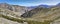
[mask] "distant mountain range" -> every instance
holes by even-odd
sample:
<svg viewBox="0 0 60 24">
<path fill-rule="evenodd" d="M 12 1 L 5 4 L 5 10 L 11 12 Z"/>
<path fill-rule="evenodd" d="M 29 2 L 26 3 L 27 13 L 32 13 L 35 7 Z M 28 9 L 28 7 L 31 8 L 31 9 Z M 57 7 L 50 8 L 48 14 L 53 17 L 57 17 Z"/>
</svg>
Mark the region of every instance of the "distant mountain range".
<svg viewBox="0 0 60 24">
<path fill-rule="evenodd" d="M 40 7 L 41 8 L 42 7 L 46 8 L 50 8 L 56 5 L 47 5 L 41 4 L 43 5 L 33 6 L 28 7 L 30 10 L 33 9 Z"/>
</svg>

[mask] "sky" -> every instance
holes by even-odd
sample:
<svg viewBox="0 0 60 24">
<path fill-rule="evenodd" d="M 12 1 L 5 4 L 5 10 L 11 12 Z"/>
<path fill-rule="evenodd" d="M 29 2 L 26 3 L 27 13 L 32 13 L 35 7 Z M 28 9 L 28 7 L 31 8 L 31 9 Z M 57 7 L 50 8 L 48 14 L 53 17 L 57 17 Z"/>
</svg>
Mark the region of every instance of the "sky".
<svg viewBox="0 0 60 24">
<path fill-rule="evenodd" d="M 60 0 L 0 0 L 0 3 L 6 3 L 16 5 L 27 6 L 35 6 L 43 4 L 52 5 L 57 5 L 55 4 L 60 3 Z"/>
</svg>

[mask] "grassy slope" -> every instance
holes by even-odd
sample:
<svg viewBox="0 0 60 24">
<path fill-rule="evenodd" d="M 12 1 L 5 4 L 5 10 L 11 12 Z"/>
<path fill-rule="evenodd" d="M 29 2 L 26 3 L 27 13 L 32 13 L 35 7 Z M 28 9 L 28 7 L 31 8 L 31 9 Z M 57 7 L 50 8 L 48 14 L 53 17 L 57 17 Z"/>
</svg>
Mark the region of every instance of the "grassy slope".
<svg viewBox="0 0 60 24">
<path fill-rule="evenodd" d="M 24 20 L 20 19 L 7 16 L 1 15 L 0 13 L 0 17 L 2 17 L 12 21 L 17 21 L 15 22 L 23 23 L 23 21 L 29 22 L 27 23 L 30 24 L 50 24 L 51 21 L 52 23 L 52 21 L 57 19 L 58 17 L 59 19 L 60 14 L 59 16 L 60 13 L 60 8 L 51 8 L 50 11 L 47 11 L 48 14 L 46 14 L 45 10 L 41 11 L 41 12 L 45 12 L 45 14 L 43 13 L 38 12 L 40 13 L 36 13 L 36 15 L 33 15 L 32 19 L 35 19 L 33 20 Z M 45 22 L 41 22 L 38 20 L 41 20 L 41 18 L 43 19 L 48 19 L 43 21 Z M 36 19 L 39 21 L 33 21 Z M 40 14 L 43 14 L 41 15 L 42 17 L 41 16 L 40 18 Z M 54 20 L 49 20 L 52 19 Z M 58 16 L 56 16 L 57 14 Z M 49 14 L 49 12 L 50 12 L 50 13 Z M 28 17 L 28 19 L 29 19 L 29 18 Z"/>
<path fill-rule="evenodd" d="M 35 21 L 26 20 L 22 20 L 17 18 L 14 18 L 6 16 L 0 14 L 0 17 L 2 17 L 12 21 L 17 21 L 15 22 L 23 23 L 23 21 L 29 22 L 27 23 L 29 24 L 50 24 L 50 21 L 41 22 Z"/>
<path fill-rule="evenodd" d="M 41 11 L 37 11 L 39 12 L 35 14 L 30 18 L 24 18 L 30 20 L 32 19 L 39 22 L 39 21 L 42 22 L 49 21 L 53 21 L 60 17 L 59 13 L 60 15 L 60 8 L 59 7 L 55 7 L 48 10 L 46 9 L 42 9 Z M 36 10 L 35 9 L 35 11 L 36 11 Z"/>
</svg>

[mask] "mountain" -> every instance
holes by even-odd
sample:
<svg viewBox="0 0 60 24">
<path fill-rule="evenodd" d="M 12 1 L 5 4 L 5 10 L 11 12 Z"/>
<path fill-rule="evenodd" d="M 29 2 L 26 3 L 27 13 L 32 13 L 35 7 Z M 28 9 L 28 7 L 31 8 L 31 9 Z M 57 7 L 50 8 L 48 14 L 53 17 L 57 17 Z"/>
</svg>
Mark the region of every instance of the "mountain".
<svg viewBox="0 0 60 24">
<path fill-rule="evenodd" d="M 39 7 L 43 7 L 48 8 L 51 6 L 47 5 L 39 5 Z"/>
<path fill-rule="evenodd" d="M 27 22 L 29 24 L 50 24 L 50 23 L 54 24 L 57 23 L 55 24 L 59 23 L 60 24 L 59 20 L 60 22 L 60 3 L 56 5 L 53 6 L 45 5 L 34 6 L 28 7 L 16 5 L 12 5 L 5 3 L 0 3 L 0 24 L 2 21 L 3 24 L 18 24 L 26 22 L 25 23 Z M 5 22 L 4 23 L 4 21 L 5 21 Z M 7 22 L 8 23 L 6 23 L 6 22 Z"/>
<path fill-rule="evenodd" d="M 32 10 L 27 12 L 20 16 L 27 20 L 31 20 L 40 22 L 45 22 L 51 24 L 49 23 L 55 24 L 56 21 L 56 24 L 58 24 L 58 23 L 60 24 L 60 22 L 59 22 L 60 20 L 60 6 L 56 6 L 56 5 L 50 8 L 40 7 L 40 6 L 34 9 L 32 9 Z M 59 5 L 60 5 L 60 4 L 59 3 Z M 47 21 L 49 22 L 46 22 Z M 44 23 L 44 24 L 45 24 L 46 23 Z"/>
<path fill-rule="evenodd" d="M 55 5 L 51 5 L 51 7 L 49 8 L 60 7 L 60 3 L 59 3 Z"/>
<path fill-rule="evenodd" d="M 31 10 L 23 14 L 22 17 L 31 17 L 32 15 L 37 13 L 41 11 L 42 9 L 43 13 L 45 11 L 46 12 L 50 10 L 49 8 L 51 7 L 48 5 L 40 5 L 38 6 L 32 6 L 28 8 L 31 8 Z"/>
<path fill-rule="evenodd" d="M 46 12 L 50 10 L 49 8 L 45 8 L 41 7 L 42 8 L 36 8 L 31 10 L 27 12 L 20 16 L 27 18 L 28 17 L 32 17 L 30 16 L 37 14 L 35 13 L 43 12 L 41 13 Z"/>
<path fill-rule="evenodd" d="M 25 13 L 27 9 L 25 6 L 19 6 L 19 5 L 11 5 L 6 3 L 0 3 L 0 24 L 24 24 L 24 23 L 19 23 L 19 22 L 12 21 L 16 19 L 18 21 L 17 19 L 22 19 L 20 17 L 22 14 Z M 12 19 L 15 18 L 15 19 Z M 16 18 L 18 18 L 16 19 Z M 19 21 L 21 21 L 19 20 Z M 10 19 L 9 18 L 10 18 Z"/>
<path fill-rule="evenodd" d="M 57 6 L 60 6 L 60 3 L 58 3 Z"/>
<path fill-rule="evenodd" d="M 22 15 L 24 12 L 25 14 L 25 12 L 27 9 L 27 7 L 23 6 L 16 5 L 12 5 L 5 3 L 0 3 L 0 8 L 5 9 L 7 9 L 14 12 L 18 12 L 16 13 Z"/>
<path fill-rule="evenodd" d="M 53 7 L 50 5 L 46 5 L 42 4 L 44 5 L 33 6 L 27 7 L 29 11 L 36 8 L 40 7 L 41 9 L 41 7 L 48 8 Z"/>
</svg>

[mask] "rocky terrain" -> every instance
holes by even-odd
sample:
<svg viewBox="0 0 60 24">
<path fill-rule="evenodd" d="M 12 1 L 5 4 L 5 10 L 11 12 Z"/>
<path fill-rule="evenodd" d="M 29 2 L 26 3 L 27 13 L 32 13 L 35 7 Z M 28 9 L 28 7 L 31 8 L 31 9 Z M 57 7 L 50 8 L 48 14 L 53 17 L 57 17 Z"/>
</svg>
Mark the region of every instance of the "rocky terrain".
<svg viewBox="0 0 60 24">
<path fill-rule="evenodd" d="M 27 7 L 23 6 L 14 5 L 10 5 L 6 3 L 0 3 L 0 24 L 60 24 L 60 3 L 54 6 L 50 7 L 46 5 L 40 5 L 31 10 L 28 10 Z M 45 8 L 45 6 L 46 6 L 46 7 Z"/>
<path fill-rule="evenodd" d="M 15 5 L 10 5 L 6 3 L 0 3 L 0 16 L 2 15 L 10 17 L 19 18 L 20 18 L 21 14 L 25 13 L 27 9 L 25 8 L 27 7 Z M 13 22 L 15 21 L 8 20 L 2 17 L 0 17 L 0 23 L 1 24 L 22 24 L 24 23 Z"/>
<path fill-rule="evenodd" d="M 22 15 L 24 12 L 25 14 L 25 12 L 27 9 L 27 7 L 16 5 L 12 5 L 5 3 L 0 3 L 0 8 L 7 9 L 14 12 L 17 12 L 17 14 Z"/>
<path fill-rule="evenodd" d="M 51 24 L 60 24 L 59 20 L 60 22 L 60 4 L 58 4 L 50 8 L 40 7 L 38 7 L 26 13 L 25 13 L 22 15 L 20 16 L 28 20 L 33 20 L 41 22 L 42 22 L 48 21 L 53 23 Z M 30 17 L 32 18 L 29 18 Z M 58 21 L 55 21 L 56 20 Z M 49 22 L 47 22 L 47 23 L 48 23 Z"/>
</svg>

